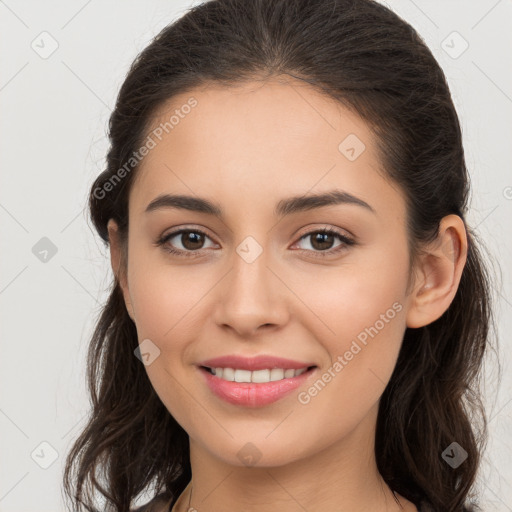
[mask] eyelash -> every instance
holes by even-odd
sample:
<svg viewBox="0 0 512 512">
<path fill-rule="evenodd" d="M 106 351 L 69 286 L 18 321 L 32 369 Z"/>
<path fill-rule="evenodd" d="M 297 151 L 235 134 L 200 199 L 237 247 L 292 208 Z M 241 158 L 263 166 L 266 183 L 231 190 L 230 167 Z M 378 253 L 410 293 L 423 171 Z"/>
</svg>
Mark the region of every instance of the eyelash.
<svg viewBox="0 0 512 512">
<path fill-rule="evenodd" d="M 352 239 L 331 228 L 324 228 L 326 229 L 314 230 L 309 232 L 301 236 L 298 241 L 300 241 L 312 235 L 319 233 L 336 236 L 342 243 L 342 244 L 335 248 L 324 251 L 314 251 L 306 249 L 298 249 L 299 251 L 312 252 L 316 255 L 313 257 L 327 257 L 336 254 L 344 249 L 348 246 L 353 246 L 357 243 Z M 156 243 L 157 246 L 163 246 L 167 241 L 180 234 L 187 233 L 197 233 L 205 236 L 205 237 L 210 238 L 205 232 L 199 229 L 182 229 L 173 232 L 161 237 Z M 169 253 L 179 256 L 188 257 L 200 257 L 198 253 L 201 249 L 193 251 L 190 250 L 186 251 L 178 250 L 171 247 L 164 247 L 164 250 Z"/>
</svg>

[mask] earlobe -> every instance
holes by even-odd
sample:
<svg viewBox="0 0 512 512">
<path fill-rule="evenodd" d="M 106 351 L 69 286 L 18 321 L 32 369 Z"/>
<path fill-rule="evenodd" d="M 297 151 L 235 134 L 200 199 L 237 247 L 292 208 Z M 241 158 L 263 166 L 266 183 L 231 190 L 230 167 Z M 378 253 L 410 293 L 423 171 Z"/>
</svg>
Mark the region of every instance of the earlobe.
<svg viewBox="0 0 512 512">
<path fill-rule="evenodd" d="M 135 322 L 133 311 L 133 307 L 131 301 L 127 279 L 127 272 L 125 267 L 126 263 L 123 260 L 123 249 L 122 249 L 118 226 L 114 219 L 109 219 L 107 226 L 109 238 L 111 266 L 117 281 L 118 281 L 121 288 L 128 313 L 131 319 Z"/>
<path fill-rule="evenodd" d="M 467 255 L 467 241 L 466 232 L 463 220 L 457 215 L 452 214 L 443 218 L 440 224 L 437 239 L 425 249 L 419 259 L 416 271 L 416 283 L 411 296 L 410 306 L 407 313 L 407 327 L 416 328 L 425 326 L 440 318 L 449 307 L 457 291 Z"/>
</svg>

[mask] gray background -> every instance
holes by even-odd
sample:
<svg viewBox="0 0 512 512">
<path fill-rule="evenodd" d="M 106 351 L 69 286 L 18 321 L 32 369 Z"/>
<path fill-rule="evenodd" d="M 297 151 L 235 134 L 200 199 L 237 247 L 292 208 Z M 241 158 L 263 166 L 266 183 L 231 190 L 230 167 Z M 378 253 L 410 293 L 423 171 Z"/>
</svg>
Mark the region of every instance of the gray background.
<svg viewBox="0 0 512 512">
<path fill-rule="evenodd" d="M 104 299 L 111 276 L 108 255 L 85 217 L 86 196 L 94 178 L 102 169 L 107 146 L 105 131 L 109 114 L 130 63 L 156 33 L 195 2 L 162 0 L 140 1 L 30 1 L 0 0 L 0 33 L 2 53 L 0 64 L 1 185 L 0 190 L 1 255 L 0 264 L 1 351 L 0 366 L 0 512 L 65 510 L 61 495 L 62 464 L 74 437 L 79 433 L 88 409 L 85 381 L 85 353 L 93 325 Z M 446 73 L 463 129 L 465 151 L 473 185 L 472 209 L 468 222 L 478 230 L 493 259 L 500 262 L 503 280 L 496 282 L 497 320 L 503 376 L 499 387 L 494 357 L 486 365 L 486 397 L 491 434 L 478 485 L 486 512 L 512 510 L 512 422 L 511 325 L 512 181 L 510 148 L 512 140 L 512 70 L 509 63 L 512 52 L 512 2 L 508 0 L 399 0 L 386 3 L 420 32 Z"/>
</svg>

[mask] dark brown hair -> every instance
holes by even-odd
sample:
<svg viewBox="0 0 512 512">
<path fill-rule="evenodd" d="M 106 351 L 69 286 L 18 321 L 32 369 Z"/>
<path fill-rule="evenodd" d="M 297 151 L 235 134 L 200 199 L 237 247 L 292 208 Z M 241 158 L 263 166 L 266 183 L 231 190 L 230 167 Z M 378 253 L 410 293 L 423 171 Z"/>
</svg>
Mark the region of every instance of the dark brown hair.
<svg viewBox="0 0 512 512">
<path fill-rule="evenodd" d="M 112 218 L 118 223 L 125 251 L 128 229 L 128 197 L 138 166 L 125 167 L 144 140 L 162 105 L 176 95 L 210 83 L 230 85 L 288 75 L 308 83 L 360 115 L 375 133 L 383 170 L 405 193 L 411 265 L 415 262 L 424 243 L 435 240 L 442 217 L 457 213 L 464 221 L 468 201 L 469 185 L 459 122 L 443 71 L 415 30 L 392 11 L 372 0 L 212 0 L 189 9 L 182 17 L 162 30 L 134 61 L 121 88 L 109 124 L 110 145 L 106 168 L 93 183 L 88 201 L 93 224 L 103 241 L 108 244 L 107 221 Z M 376 432 L 376 457 L 379 470 L 389 486 L 417 505 L 425 499 L 439 512 L 466 511 L 487 437 L 487 424 L 479 388 L 481 369 L 493 320 L 489 274 L 477 245 L 476 235 L 466 224 L 468 239 L 467 261 L 454 301 L 439 319 L 425 327 L 406 330 L 397 364 L 381 399 Z M 100 510 L 127 512 L 141 492 L 150 490 L 173 503 L 191 479 L 187 434 L 165 408 L 149 382 L 144 366 L 133 354 L 138 344 L 136 327 L 128 315 L 118 280 L 114 277 L 111 293 L 95 327 L 88 353 L 88 381 L 92 404 L 90 419 L 68 455 L 64 477 L 65 490 L 75 510 L 99 510 L 95 495 L 105 501 Z M 469 454 L 457 469 L 446 463 L 441 454 L 455 440 Z"/>
</svg>

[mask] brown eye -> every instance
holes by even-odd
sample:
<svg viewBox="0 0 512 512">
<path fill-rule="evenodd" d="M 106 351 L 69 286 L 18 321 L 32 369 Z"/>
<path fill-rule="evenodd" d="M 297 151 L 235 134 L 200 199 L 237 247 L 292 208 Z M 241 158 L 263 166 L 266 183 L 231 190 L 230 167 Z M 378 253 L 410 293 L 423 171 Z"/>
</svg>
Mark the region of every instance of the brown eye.
<svg viewBox="0 0 512 512">
<path fill-rule="evenodd" d="M 312 249 L 302 249 L 316 256 L 320 256 L 321 257 L 335 254 L 357 243 L 355 241 L 340 233 L 332 229 L 324 229 L 322 230 L 318 230 L 307 233 L 300 238 L 299 243 L 303 241 L 303 240 L 310 241 L 310 245 Z M 336 238 L 341 242 L 333 248 Z"/>
<path fill-rule="evenodd" d="M 204 248 L 205 239 L 211 239 L 203 231 L 196 229 L 182 229 L 168 234 L 162 237 L 157 243 L 158 246 L 163 246 L 167 252 L 181 256 L 189 257 L 199 256 L 197 252 Z"/>
<path fill-rule="evenodd" d="M 198 232 L 190 231 L 183 231 L 181 235 L 180 241 L 185 248 L 189 250 L 194 250 L 201 249 L 204 242 L 204 234 Z"/>
<path fill-rule="evenodd" d="M 328 233 L 320 232 L 307 236 L 311 236 L 312 245 L 315 249 L 322 250 L 326 250 L 331 248 L 334 242 L 334 235 Z"/>
</svg>

